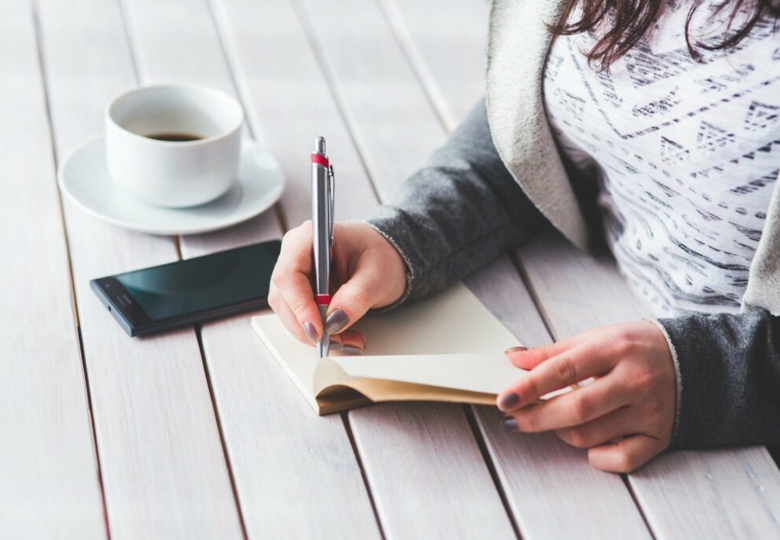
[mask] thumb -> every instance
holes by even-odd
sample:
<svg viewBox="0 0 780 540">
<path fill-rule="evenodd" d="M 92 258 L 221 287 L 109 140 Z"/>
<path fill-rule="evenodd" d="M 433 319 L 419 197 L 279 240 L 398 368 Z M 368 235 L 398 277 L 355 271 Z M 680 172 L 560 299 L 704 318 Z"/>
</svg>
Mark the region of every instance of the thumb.
<svg viewBox="0 0 780 540">
<path fill-rule="evenodd" d="M 374 272 L 364 271 L 355 273 L 350 279 L 339 288 L 333 296 L 325 323 L 325 331 L 329 334 L 336 334 L 348 328 L 366 314 L 369 309 L 378 301 L 381 286 L 373 276 Z"/>
</svg>

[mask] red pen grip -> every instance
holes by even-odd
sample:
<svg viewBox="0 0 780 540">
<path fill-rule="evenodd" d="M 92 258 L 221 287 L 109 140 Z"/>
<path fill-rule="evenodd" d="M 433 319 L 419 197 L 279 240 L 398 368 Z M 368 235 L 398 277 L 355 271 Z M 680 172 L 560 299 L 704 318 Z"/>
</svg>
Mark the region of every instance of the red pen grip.
<svg viewBox="0 0 780 540">
<path fill-rule="evenodd" d="M 326 168 L 330 167 L 329 166 L 329 162 L 328 158 L 321 155 L 317 153 L 312 153 L 311 156 L 311 163 L 315 163 L 323 166 Z"/>
</svg>

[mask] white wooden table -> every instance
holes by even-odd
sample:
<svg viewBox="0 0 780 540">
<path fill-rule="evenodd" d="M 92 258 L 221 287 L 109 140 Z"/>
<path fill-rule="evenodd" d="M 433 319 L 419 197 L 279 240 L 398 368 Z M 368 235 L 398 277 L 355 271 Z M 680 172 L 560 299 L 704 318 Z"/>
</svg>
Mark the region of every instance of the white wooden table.
<svg viewBox="0 0 780 540">
<path fill-rule="evenodd" d="M 567 446 L 551 435 L 526 436 L 504 431 L 495 408 L 436 404 L 381 405 L 323 418 L 316 417 L 250 328 L 248 315 L 144 340 L 127 338 L 87 287 L 92 278 L 277 237 L 308 215 L 308 170 L 305 159 L 313 135 L 325 134 L 339 169 L 338 219 L 364 216 L 399 185 L 441 143 L 483 93 L 483 55 L 488 5 L 482 0 L 2 0 L 0 12 L 0 330 L 0 538 L 388 538 L 780 538 L 780 474 L 764 448 L 667 453 L 628 477 L 590 469 L 584 452 Z M 102 130 L 102 108 L 112 96 L 138 83 L 188 81 L 218 87 L 240 98 L 247 112 L 248 134 L 275 151 L 290 181 L 278 208 L 242 225 L 216 234 L 175 238 L 134 234 L 98 222 L 60 199 L 54 178 L 58 161 L 82 140 Z M 537 345 L 599 325 L 636 318 L 642 314 L 609 261 L 589 259 L 551 236 L 501 259 L 470 278 L 467 283 L 523 344 Z"/>
</svg>

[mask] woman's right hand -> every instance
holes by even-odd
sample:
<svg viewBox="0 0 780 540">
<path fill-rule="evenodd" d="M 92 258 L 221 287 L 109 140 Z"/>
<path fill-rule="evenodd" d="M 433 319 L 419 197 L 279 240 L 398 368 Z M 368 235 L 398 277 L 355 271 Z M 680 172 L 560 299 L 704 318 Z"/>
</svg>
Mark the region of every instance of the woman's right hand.
<svg viewBox="0 0 780 540">
<path fill-rule="evenodd" d="M 311 285 L 313 270 L 311 221 L 308 221 L 284 235 L 280 255 L 272 275 L 268 303 L 288 330 L 302 342 L 313 345 L 319 341 L 324 331 L 331 335 L 340 334 L 333 342 L 363 349 L 366 343 L 357 332 L 344 332 L 370 309 L 390 305 L 404 294 L 406 286 L 406 266 L 398 251 L 385 237 L 369 226 L 361 223 L 336 223 L 334 229 L 334 243 L 332 248 L 331 275 L 332 299 L 328 309 L 324 329 Z"/>
</svg>

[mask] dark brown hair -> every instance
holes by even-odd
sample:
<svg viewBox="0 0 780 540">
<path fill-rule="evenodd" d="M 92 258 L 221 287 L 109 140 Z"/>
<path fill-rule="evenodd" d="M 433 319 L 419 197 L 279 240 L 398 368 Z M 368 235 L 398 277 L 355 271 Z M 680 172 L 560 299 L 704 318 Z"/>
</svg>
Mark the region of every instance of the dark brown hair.
<svg viewBox="0 0 780 540">
<path fill-rule="evenodd" d="M 642 37 L 646 35 L 662 14 L 670 0 L 568 0 L 558 23 L 549 26 L 554 35 L 571 35 L 590 31 L 599 30 L 600 36 L 593 48 L 587 52 L 588 62 L 603 70 L 608 70 L 611 64 L 624 55 L 637 44 Z M 689 51 L 694 58 L 701 57 L 696 49 L 713 50 L 729 49 L 737 45 L 765 15 L 775 18 L 775 32 L 780 14 L 780 0 L 724 0 L 715 6 L 715 14 L 730 8 L 728 31 L 721 41 L 713 43 L 693 43 L 690 36 L 690 26 L 694 15 L 704 0 L 694 0 L 686 18 L 685 37 Z M 736 15 L 743 9 L 747 11 L 744 24 L 738 28 L 732 28 Z M 582 17 L 577 21 L 569 22 L 569 18 L 580 1 L 582 5 Z"/>
</svg>

